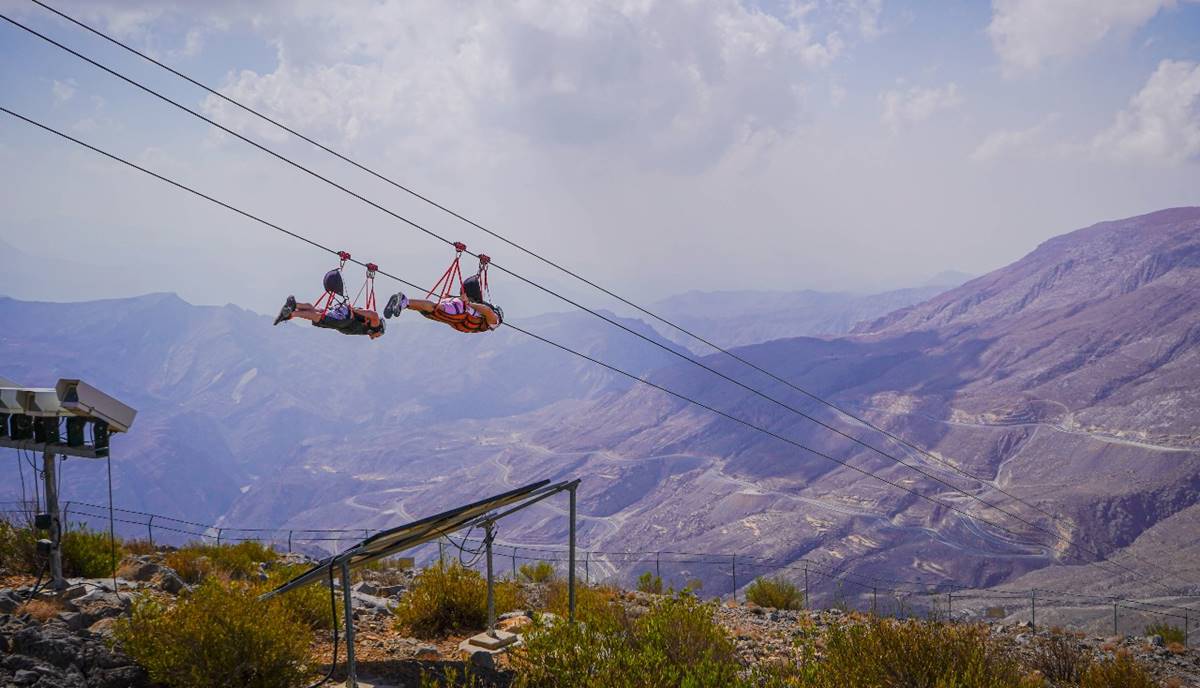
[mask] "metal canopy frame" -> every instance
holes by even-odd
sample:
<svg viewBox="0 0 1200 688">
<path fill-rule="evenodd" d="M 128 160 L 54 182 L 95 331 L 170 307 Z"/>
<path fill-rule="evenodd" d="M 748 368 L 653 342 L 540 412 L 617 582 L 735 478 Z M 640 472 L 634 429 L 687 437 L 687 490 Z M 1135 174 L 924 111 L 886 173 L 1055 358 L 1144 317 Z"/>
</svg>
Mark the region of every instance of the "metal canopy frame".
<svg viewBox="0 0 1200 688">
<path fill-rule="evenodd" d="M 347 688 L 357 687 L 352 599 L 349 582 L 352 569 L 438 539 L 465 528 L 483 527 L 486 532 L 488 635 L 496 639 L 496 622 L 492 544 L 496 521 L 562 492 L 569 492 L 569 622 L 575 621 L 576 495 L 580 479 L 552 483 L 544 480 L 376 534 L 345 550 L 322 560 L 307 571 L 259 597 L 262 601 L 330 577 L 335 569 L 340 573 L 343 596 L 345 632 L 347 650 Z"/>
</svg>

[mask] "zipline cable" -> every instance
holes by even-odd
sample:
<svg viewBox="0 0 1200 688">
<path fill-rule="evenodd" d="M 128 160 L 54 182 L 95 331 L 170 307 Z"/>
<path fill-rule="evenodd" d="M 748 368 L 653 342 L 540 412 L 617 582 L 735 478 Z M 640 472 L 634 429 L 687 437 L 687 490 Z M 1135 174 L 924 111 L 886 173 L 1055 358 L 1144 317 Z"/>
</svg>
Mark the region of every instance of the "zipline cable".
<svg viewBox="0 0 1200 688">
<path fill-rule="evenodd" d="M 778 434 L 764 427 L 742 419 L 640 377 L 575 350 L 506 322 L 510 327 L 529 336 L 639 382 L 658 389 L 687 402 L 809 452 L 913 495 L 966 517 L 968 522 L 975 520 L 981 521 L 1011 536 L 1019 544 L 1042 547 L 1047 545 L 1022 540 L 1027 536 L 1019 534 L 1001 525 L 980 516 L 973 515 L 958 507 L 951 505 L 905 487 L 897 483 Z M 0 111 L 86 148 L 120 163 L 133 168 L 257 222 L 263 224 L 337 256 L 337 251 L 279 226 L 194 189 L 92 145 L 58 130 L 17 113 L 5 107 L 0 107 Z M 1081 557 L 1077 558 L 1087 564 L 1099 566 L 1106 565 L 1114 566 L 1170 591 L 1169 586 L 1164 585 L 1146 575 L 1111 560 L 1104 560 L 1102 554 L 1088 549 L 1050 531 L 1039 527 L 1043 531 L 1072 548 L 1089 553 L 1101 559 L 1097 561 L 1089 561 Z M 230 132 L 296 167 L 305 168 L 233 132 Z M 421 288 L 414 284 L 384 271 L 378 272 L 407 286 Z M 346 192 L 390 214 L 395 214 L 348 190 Z M 0 17 L 40 37 L 44 37 L 1 14 Z M 433 233 L 406 219 L 396 215 L 396 217 L 434 236 Z M 144 90 L 150 90 L 124 77 L 117 75 L 124 80 L 134 83 Z M 365 263 L 353 259 L 350 261 L 365 267 Z M 80 56 L 84 60 L 96 64 L 88 58 Z M 112 71 L 101 65 L 96 65 L 107 71 Z M 328 182 L 340 188 L 344 188 L 334 182 Z M 215 122 L 214 125 L 228 131 Z M 63 48 L 77 55 L 73 50 Z M 50 39 L 45 39 L 59 45 Z M 158 96 L 166 100 L 165 96 Z"/>
<path fill-rule="evenodd" d="M 150 63 L 186 81 L 220 99 L 288 133 L 338 159 L 418 199 L 593 288 L 701 343 L 755 370 L 850 419 L 978 483 L 988 485 L 994 490 L 1058 522 L 1062 516 L 1050 512 L 949 461 L 782 377 L 658 314 L 588 279 L 574 271 L 502 235 L 419 192 L 339 152 L 334 149 L 166 64 L 94 27 L 39 0 L 29 0 L 50 12 Z M 1190 584 L 1176 573 L 1130 553 L 1126 554 Z"/>
<path fill-rule="evenodd" d="M 661 349 L 786 409 L 859 445 L 967 497 L 1008 516 L 1034 529 L 1102 559 L 1103 555 L 1098 552 L 1085 549 L 1053 531 L 1002 508 L 982 498 L 900 459 L 817 419 L 790 405 L 760 391 L 598 312 L 493 262 L 496 268 L 544 292 L 607 322 Z M 290 159 L 283 155 L 116 71 L 0 13 L 0 18 L 147 93 L 183 111 L 295 168 L 448 245 L 454 245 L 454 242 L 411 220 Z M 1113 566 L 1122 566 L 1114 561 L 1108 560 Z M 465 251 L 469 255 L 479 257 L 476 253 Z M 1175 577 L 1173 572 L 1162 570 Z"/>
</svg>

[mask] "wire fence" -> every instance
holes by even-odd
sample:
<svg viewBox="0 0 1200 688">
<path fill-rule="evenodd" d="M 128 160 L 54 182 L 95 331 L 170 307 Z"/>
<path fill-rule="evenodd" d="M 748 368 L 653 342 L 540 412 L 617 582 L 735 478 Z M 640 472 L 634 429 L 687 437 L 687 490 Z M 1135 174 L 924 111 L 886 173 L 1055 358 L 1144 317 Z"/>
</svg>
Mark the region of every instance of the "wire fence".
<svg viewBox="0 0 1200 688">
<path fill-rule="evenodd" d="M 768 576 L 794 586 L 808 608 L 854 610 L 888 616 L 933 618 L 1072 626 L 1085 625 L 1117 635 L 1142 633 L 1148 625 L 1164 623 L 1182 629 L 1186 639 L 1199 615 L 1194 608 L 1154 600 L 1089 594 L 1043 588 L 982 590 L 960 586 L 945 578 L 933 581 L 894 579 L 836 570 L 818 562 L 799 560 L 784 562 L 751 555 L 673 551 L 611 551 L 576 548 L 576 577 L 588 584 L 605 584 L 630 589 L 657 582 L 664 591 L 688 589 L 703 597 L 737 600 L 754 580 Z M 380 531 L 357 528 L 242 528 L 195 522 L 142 511 L 113 507 L 111 514 L 116 532 L 125 539 L 143 539 L 154 545 L 178 545 L 195 541 L 216 544 L 256 541 L 286 552 L 298 552 L 318 557 L 350 546 Z M 503 576 L 519 578 L 522 565 L 547 561 L 561 575 L 570 564 L 566 546 L 495 541 L 492 549 L 496 570 Z M 70 500 L 61 506 L 63 522 L 106 529 L 110 516 L 108 506 Z M 414 557 L 419 563 L 480 550 L 483 541 L 468 535 L 418 549 Z M 18 502 L 0 502 L 0 513 L 11 519 L 33 519 L 32 506 Z M 477 555 L 465 564 L 480 567 Z"/>
</svg>

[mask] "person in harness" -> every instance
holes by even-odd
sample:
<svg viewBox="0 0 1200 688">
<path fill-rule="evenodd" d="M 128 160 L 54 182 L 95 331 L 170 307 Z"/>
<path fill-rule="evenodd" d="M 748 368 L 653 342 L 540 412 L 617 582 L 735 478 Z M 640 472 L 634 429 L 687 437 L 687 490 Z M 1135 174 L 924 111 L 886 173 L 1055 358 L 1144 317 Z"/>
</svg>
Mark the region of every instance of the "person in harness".
<svg viewBox="0 0 1200 688">
<path fill-rule="evenodd" d="M 487 332 L 497 328 L 503 323 L 503 311 L 498 307 L 484 301 L 482 282 L 479 275 L 463 279 L 459 295 L 455 297 L 447 296 L 436 301 L 420 299 L 409 300 L 402 292 L 392 296 L 384 309 L 384 318 L 398 317 L 404 309 L 415 310 L 428 319 L 444 323 L 460 332 L 469 333 Z"/>
<path fill-rule="evenodd" d="M 288 296 L 273 324 L 277 325 L 294 317 L 311 321 L 314 326 L 334 330 L 346 335 L 365 335 L 373 340 L 385 334 L 386 324 L 374 310 L 374 274 L 378 267 L 371 263 L 367 264 L 367 280 L 363 287 L 367 292 L 366 308 L 358 308 L 346 297 L 341 270 L 351 254 L 340 252 L 341 266 L 326 273 L 323 282 L 326 291 L 314 304 L 297 302 L 294 296 Z"/>
</svg>

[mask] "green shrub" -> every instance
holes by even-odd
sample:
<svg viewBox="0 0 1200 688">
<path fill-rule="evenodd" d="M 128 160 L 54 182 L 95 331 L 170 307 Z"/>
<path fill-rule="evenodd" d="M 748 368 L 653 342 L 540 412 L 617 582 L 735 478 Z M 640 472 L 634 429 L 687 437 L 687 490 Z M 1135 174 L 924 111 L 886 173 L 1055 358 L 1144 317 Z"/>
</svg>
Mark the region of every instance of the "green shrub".
<svg viewBox="0 0 1200 688">
<path fill-rule="evenodd" d="M 661 686 L 719 686 L 738 685 L 739 666 L 732 641 L 714 619 L 714 605 L 700 602 L 690 594 L 660 599 L 639 619 L 618 629 L 603 629 L 585 622 L 572 625 L 564 622 L 538 625 L 526 635 L 524 646 L 513 651 L 512 664 L 517 671 L 515 686 L 521 688 L 548 686 L 576 687 L 595 686 L 618 686 L 624 688 L 649 688 Z"/>
<path fill-rule="evenodd" d="M 119 538 L 115 543 L 116 549 L 114 558 L 113 545 L 107 532 L 94 531 L 82 525 L 67 528 L 63 534 L 61 544 L 64 575 L 88 578 L 99 578 L 113 575 L 115 566 L 124 553 L 122 544 Z"/>
<path fill-rule="evenodd" d="M 454 562 L 448 565 L 434 564 L 419 573 L 395 610 L 396 624 L 419 638 L 431 638 L 442 637 L 452 632 L 483 630 L 487 622 L 487 582 L 480 573 Z M 495 585 L 495 605 L 497 614 L 525 607 L 525 600 L 516 581 L 497 581 Z"/>
<path fill-rule="evenodd" d="M 645 593 L 658 594 L 662 594 L 663 590 L 662 578 L 647 571 L 642 574 L 638 579 L 637 584 L 638 591 Z"/>
<path fill-rule="evenodd" d="M 556 573 L 554 566 L 548 562 L 544 561 L 539 561 L 535 563 L 519 565 L 519 573 L 521 578 L 532 583 L 544 583 L 550 581 L 555 577 Z"/>
<path fill-rule="evenodd" d="M 1038 638 L 1034 644 L 1031 665 L 1050 681 L 1057 683 L 1078 683 L 1092 661 L 1089 653 L 1081 649 L 1074 638 L 1058 629 L 1054 629 L 1049 636 Z"/>
<path fill-rule="evenodd" d="M 958 688 L 1020 688 L 1031 684 L 1023 678 L 1018 663 L 1008 652 L 991 643 L 986 627 L 951 625 L 872 618 L 867 624 L 831 629 L 825 641 L 825 657 L 812 675 L 811 683 L 797 684 L 819 688 L 874 688 L 878 686 L 942 686 Z"/>
<path fill-rule="evenodd" d="M 760 577 L 747 586 L 745 594 L 747 600 L 761 607 L 765 607 L 786 610 L 798 610 L 804 607 L 804 596 L 797 586 L 780 577 L 772 578 Z"/>
<path fill-rule="evenodd" d="M 622 632 L 631 622 L 624 609 L 618 602 L 620 592 L 613 588 L 576 584 L 576 620 L 604 632 Z M 546 609 L 564 620 L 569 618 L 569 587 L 565 581 L 557 580 L 550 583 L 547 594 Z"/>
<path fill-rule="evenodd" d="M 1114 659 L 1096 662 L 1091 665 L 1084 674 L 1079 684 L 1080 688 L 1157 688 L 1158 684 L 1140 664 L 1126 653 L 1118 653 Z"/>
<path fill-rule="evenodd" d="M 342 600 L 339 592 L 334 591 L 335 601 L 331 609 L 331 591 L 326 577 L 319 582 L 297 588 L 277 597 L 278 604 L 295 618 L 313 630 L 332 630 L 335 616 L 340 621 L 342 617 Z M 267 580 L 256 588 L 260 594 L 276 588 L 310 568 L 302 563 L 283 566 L 278 566 L 269 571 Z"/>
<path fill-rule="evenodd" d="M 37 555 L 36 546 L 38 535 L 30 526 L 18 524 L 14 521 L 5 518 L 0 520 L 0 567 L 14 573 L 24 573 L 30 575 L 37 575 L 42 565 L 42 558 Z"/>
<path fill-rule="evenodd" d="M 146 669 L 153 681 L 178 688 L 292 688 L 302 683 L 309 673 L 309 648 L 311 632 L 274 600 L 259 603 L 254 589 L 244 584 L 228 584 L 210 579 L 180 598 L 174 607 L 166 608 L 148 598 L 140 598 L 135 603 L 130 617 L 118 619 L 114 627 L 114 635 L 126 653 Z"/>
<path fill-rule="evenodd" d="M 247 541 L 235 544 L 210 545 L 203 543 L 192 543 L 166 555 L 165 564 L 174 570 L 186 583 L 195 584 L 210 576 L 217 575 L 228 579 L 245 580 L 250 578 L 259 571 L 259 563 L 269 563 L 278 559 L 278 554 L 268 547 L 253 541 Z"/>
<path fill-rule="evenodd" d="M 1185 634 L 1183 629 L 1166 623 L 1148 625 L 1145 629 L 1145 636 L 1151 636 L 1156 635 L 1161 637 L 1165 644 L 1178 643 L 1183 644 L 1185 640 Z"/>
</svg>

